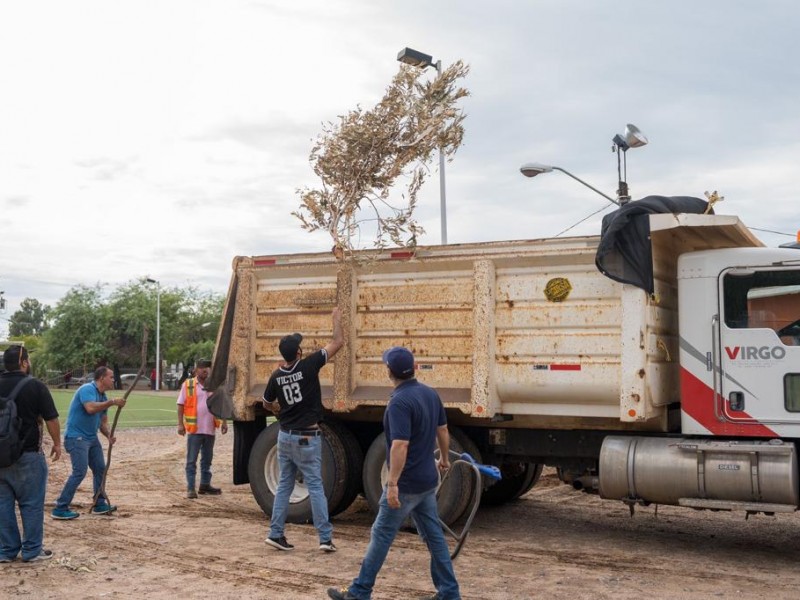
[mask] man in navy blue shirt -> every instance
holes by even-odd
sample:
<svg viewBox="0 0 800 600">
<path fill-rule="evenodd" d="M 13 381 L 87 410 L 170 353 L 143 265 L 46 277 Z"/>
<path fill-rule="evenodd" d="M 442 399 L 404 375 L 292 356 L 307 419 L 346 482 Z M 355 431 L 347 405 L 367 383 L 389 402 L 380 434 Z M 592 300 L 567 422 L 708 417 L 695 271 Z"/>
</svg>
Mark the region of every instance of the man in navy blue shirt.
<svg viewBox="0 0 800 600">
<path fill-rule="evenodd" d="M 439 446 L 441 457 L 438 468 L 445 472 L 449 467 L 449 437 L 445 412 L 441 400 L 435 390 L 417 381 L 414 376 L 415 369 L 413 353 L 402 347 L 393 347 L 383 353 L 383 362 L 387 365 L 389 377 L 395 387 L 384 415 L 383 423 L 387 444 L 388 482 L 379 503 L 379 511 L 372 528 L 370 542 L 358 576 L 347 589 L 328 588 L 328 596 L 335 600 L 369 600 L 377 576 L 399 529 L 407 517 L 411 516 L 431 555 L 430 571 L 437 593 L 430 600 L 459 600 L 460 594 L 437 510 L 436 491 L 439 479 L 434 453 L 435 445 Z"/>
</svg>

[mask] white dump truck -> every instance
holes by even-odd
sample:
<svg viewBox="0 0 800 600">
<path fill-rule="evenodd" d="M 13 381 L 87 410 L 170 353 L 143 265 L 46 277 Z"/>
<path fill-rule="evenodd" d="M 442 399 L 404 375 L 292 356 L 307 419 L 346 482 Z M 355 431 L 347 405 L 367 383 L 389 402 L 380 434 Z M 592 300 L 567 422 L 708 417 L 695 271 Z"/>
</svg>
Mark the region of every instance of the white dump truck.
<svg viewBox="0 0 800 600">
<path fill-rule="evenodd" d="M 667 213 L 631 216 L 645 233 L 638 246 L 626 246 L 623 227 L 619 254 L 644 267 L 644 284 L 621 283 L 630 264 L 606 273 L 598 258 L 601 236 L 459 244 L 366 252 L 341 263 L 330 253 L 236 257 L 214 361 L 214 373 L 235 424 L 234 483 L 250 483 L 257 502 L 269 515 L 277 486 L 277 423 L 269 424 L 260 402 L 269 374 L 281 363 L 277 343 L 286 333 L 302 332 L 306 351 L 322 346 L 331 338 L 331 309 L 342 308 L 346 345 L 321 373 L 325 408 L 323 474 L 331 515 L 345 510 L 361 492 L 374 510 L 381 492 L 385 450 L 381 419 L 392 389 L 380 357 L 385 348 L 403 344 L 415 353 L 419 380 L 437 389 L 446 407 L 453 447 L 502 470 L 503 480 L 478 483 L 466 472 L 449 476 L 439 498 L 440 516 L 449 524 L 463 515 L 474 485 L 485 485 L 482 502 L 497 504 L 515 499 L 534 486 L 544 465 L 556 466 L 563 482 L 628 504 L 659 503 L 701 508 L 771 513 L 794 511 L 799 507 L 797 440 L 800 436 L 800 248 L 766 248 L 735 216 Z M 310 520 L 310 504 L 302 481 L 297 482 L 291 502 L 290 521 Z"/>
</svg>

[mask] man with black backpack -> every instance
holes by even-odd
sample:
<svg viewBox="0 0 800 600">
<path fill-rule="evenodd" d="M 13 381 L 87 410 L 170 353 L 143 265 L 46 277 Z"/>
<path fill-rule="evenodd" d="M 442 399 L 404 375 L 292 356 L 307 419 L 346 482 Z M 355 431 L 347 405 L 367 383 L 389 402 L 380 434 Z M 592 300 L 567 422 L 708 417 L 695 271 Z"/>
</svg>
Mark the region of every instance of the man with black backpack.
<svg viewBox="0 0 800 600">
<path fill-rule="evenodd" d="M 27 350 L 23 346 L 15 345 L 5 350 L 3 357 L 5 371 L 0 376 L 0 563 L 11 563 L 20 553 L 24 562 L 47 560 L 52 557 L 52 551 L 43 549 L 44 503 L 48 472 L 45 456 L 41 451 L 39 419 L 43 419 L 54 444 L 50 454 L 53 460 L 59 460 L 61 453 L 60 430 L 57 411 L 48 388 L 40 381 L 29 376 L 30 362 Z M 23 529 L 22 538 L 17 524 L 16 509 L 18 503 Z"/>
</svg>

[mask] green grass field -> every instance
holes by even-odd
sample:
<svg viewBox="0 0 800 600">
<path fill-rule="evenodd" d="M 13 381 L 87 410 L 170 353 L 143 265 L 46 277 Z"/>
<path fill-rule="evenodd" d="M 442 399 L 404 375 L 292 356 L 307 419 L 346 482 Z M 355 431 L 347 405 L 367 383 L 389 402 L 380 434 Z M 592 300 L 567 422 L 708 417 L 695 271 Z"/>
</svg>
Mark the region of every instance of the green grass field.
<svg viewBox="0 0 800 600">
<path fill-rule="evenodd" d="M 122 428 L 142 427 L 175 426 L 177 422 L 176 401 L 178 393 L 170 394 L 163 394 L 149 393 L 145 390 L 141 391 L 136 390 L 129 396 L 126 405 L 122 410 L 117 427 Z M 62 390 L 50 389 L 51 393 L 54 399 L 59 415 L 59 420 L 63 431 L 68 413 L 69 406 L 76 390 Z M 112 423 L 117 408 L 113 406 L 108 412 L 109 419 Z M 111 391 L 109 397 L 120 397 L 125 393 L 121 391 Z"/>
</svg>

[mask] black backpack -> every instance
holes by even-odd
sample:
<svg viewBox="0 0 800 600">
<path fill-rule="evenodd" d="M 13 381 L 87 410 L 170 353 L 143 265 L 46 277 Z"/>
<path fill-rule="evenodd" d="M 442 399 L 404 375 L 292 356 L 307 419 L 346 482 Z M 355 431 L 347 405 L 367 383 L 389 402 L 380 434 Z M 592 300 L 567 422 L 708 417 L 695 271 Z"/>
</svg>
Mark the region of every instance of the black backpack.
<svg viewBox="0 0 800 600">
<path fill-rule="evenodd" d="M 14 464 L 22 454 L 23 442 L 20 436 L 21 424 L 21 419 L 18 415 L 16 397 L 25 385 L 33 378 L 27 376 L 18 382 L 8 397 L 0 396 L 0 468 L 5 468 Z"/>
</svg>

